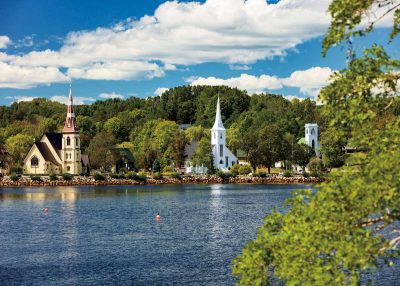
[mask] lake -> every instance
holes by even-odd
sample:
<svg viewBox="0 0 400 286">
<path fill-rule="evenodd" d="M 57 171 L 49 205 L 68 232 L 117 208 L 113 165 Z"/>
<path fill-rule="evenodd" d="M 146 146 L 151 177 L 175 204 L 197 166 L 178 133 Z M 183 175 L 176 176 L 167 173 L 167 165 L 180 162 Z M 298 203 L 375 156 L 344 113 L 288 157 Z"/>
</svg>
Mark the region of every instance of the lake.
<svg viewBox="0 0 400 286">
<path fill-rule="evenodd" d="M 264 217 L 275 206 L 281 209 L 284 201 L 293 190 L 311 186 L 287 185 L 225 185 L 126 186 L 37 188 L 0 189 L 0 285 L 210 285 L 234 285 L 234 280 L 231 276 L 231 261 L 240 253 L 245 242 L 253 238 Z M 399 285 L 400 272 L 396 266 L 397 271 L 385 270 L 375 275 L 375 285 Z M 161 213 L 161 221 L 155 221 L 155 215 Z M 49 210 L 47 214 L 42 211 L 46 206 Z"/>
</svg>

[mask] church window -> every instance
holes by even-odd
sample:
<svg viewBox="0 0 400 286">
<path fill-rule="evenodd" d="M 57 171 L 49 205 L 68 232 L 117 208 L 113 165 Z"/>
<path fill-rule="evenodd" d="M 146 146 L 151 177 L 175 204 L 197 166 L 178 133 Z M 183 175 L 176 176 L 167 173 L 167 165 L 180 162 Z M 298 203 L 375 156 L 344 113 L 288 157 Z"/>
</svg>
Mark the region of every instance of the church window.
<svg viewBox="0 0 400 286">
<path fill-rule="evenodd" d="M 223 160 L 220 160 L 219 163 L 221 166 L 223 164 Z"/>
<path fill-rule="evenodd" d="M 220 135 L 220 139 L 224 138 L 223 137 L 222 132 Z"/>
<path fill-rule="evenodd" d="M 312 130 L 311 128 L 311 135 L 314 135 L 315 133 L 314 127 Z"/>
<path fill-rule="evenodd" d="M 225 158 L 225 167 L 228 167 L 228 159 L 229 159 L 227 155 Z"/>
<path fill-rule="evenodd" d="M 223 157 L 223 144 L 220 144 L 220 157 Z"/>
<path fill-rule="evenodd" d="M 67 140 L 67 146 L 70 146 L 71 141 L 69 136 L 68 138 L 67 136 L 66 142 Z"/>
<path fill-rule="evenodd" d="M 78 138 L 76 136 L 75 141 L 76 146 L 78 146 Z"/>
<path fill-rule="evenodd" d="M 31 158 L 31 167 L 38 167 L 39 163 L 39 161 L 37 157 L 35 156 Z"/>
<path fill-rule="evenodd" d="M 315 149 L 315 142 L 313 138 L 312 143 L 312 148 Z"/>
<path fill-rule="evenodd" d="M 71 167 L 70 169 L 70 166 L 67 166 L 67 171 L 70 171 Z"/>
</svg>

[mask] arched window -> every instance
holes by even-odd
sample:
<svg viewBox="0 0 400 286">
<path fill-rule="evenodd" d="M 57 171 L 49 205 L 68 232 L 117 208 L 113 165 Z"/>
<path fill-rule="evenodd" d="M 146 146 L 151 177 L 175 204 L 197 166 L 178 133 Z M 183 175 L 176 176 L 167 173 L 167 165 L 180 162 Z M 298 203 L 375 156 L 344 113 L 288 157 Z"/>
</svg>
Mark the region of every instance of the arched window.
<svg viewBox="0 0 400 286">
<path fill-rule="evenodd" d="M 67 171 L 70 171 L 70 166 L 67 166 Z"/>
<path fill-rule="evenodd" d="M 38 167 L 39 163 L 39 161 L 37 157 L 35 156 L 34 155 L 31 159 L 31 167 Z"/>
<path fill-rule="evenodd" d="M 315 149 L 315 142 L 313 138 L 312 143 L 312 148 Z"/>
<path fill-rule="evenodd" d="M 67 136 L 66 142 L 67 140 L 67 146 L 70 146 L 71 141 L 69 136 L 68 138 Z"/>
<path fill-rule="evenodd" d="M 314 135 L 315 133 L 315 129 L 313 127 L 311 130 L 311 135 Z"/>
</svg>

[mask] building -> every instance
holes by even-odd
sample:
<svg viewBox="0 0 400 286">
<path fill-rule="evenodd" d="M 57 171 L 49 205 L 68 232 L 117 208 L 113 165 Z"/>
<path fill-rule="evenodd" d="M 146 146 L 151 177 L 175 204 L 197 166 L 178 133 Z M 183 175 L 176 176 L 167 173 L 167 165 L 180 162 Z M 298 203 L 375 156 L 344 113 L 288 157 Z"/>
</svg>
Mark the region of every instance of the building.
<svg viewBox="0 0 400 286">
<path fill-rule="evenodd" d="M 45 133 L 39 141 L 34 143 L 24 160 L 24 165 L 23 170 L 24 174 L 60 174 L 65 173 L 74 174 L 78 174 L 82 173 L 82 169 L 87 170 L 89 163 L 86 156 L 84 156 L 84 163 L 81 156 L 79 132 L 77 125 L 73 105 L 72 89 L 70 84 L 69 98 L 65 123 L 62 133 Z M 85 168 L 81 168 L 83 164 Z"/>
<path fill-rule="evenodd" d="M 315 123 L 308 123 L 310 124 L 305 124 L 305 142 L 306 144 L 314 149 L 316 155 L 318 156 L 319 152 L 318 131 L 318 125 Z"/>
<path fill-rule="evenodd" d="M 214 158 L 214 166 L 216 170 L 228 171 L 230 167 L 237 163 L 238 163 L 238 159 L 226 146 L 226 130 L 223 125 L 221 116 L 220 107 L 220 101 L 218 96 L 216 112 L 215 122 L 211 130 L 211 138 L 212 150 Z"/>
</svg>

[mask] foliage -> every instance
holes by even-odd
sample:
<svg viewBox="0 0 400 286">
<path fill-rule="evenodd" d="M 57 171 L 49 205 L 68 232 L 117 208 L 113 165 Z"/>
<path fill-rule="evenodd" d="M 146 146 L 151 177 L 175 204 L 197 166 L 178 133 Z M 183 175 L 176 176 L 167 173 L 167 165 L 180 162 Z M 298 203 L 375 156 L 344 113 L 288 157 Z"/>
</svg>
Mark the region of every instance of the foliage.
<svg viewBox="0 0 400 286">
<path fill-rule="evenodd" d="M 219 170 L 216 171 L 216 176 L 222 179 L 224 182 L 229 180 L 229 178 L 233 177 L 233 174 L 230 172 L 226 172 Z"/>
<path fill-rule="evenodd" d="M 56 174 L 52 173 L 49 175 L 49 180 L 52 181 L 54 181 L 58 179 L 58 176 Z"/>
<path fill-rule="evenodd" d="M 309 171 L 312 172 L 322 172 L 323 170 L 323 164 L 322 159 L 321 159 L 317 157 L 311 159 L 307 166 Z"/>
<path fill-rule="evenodd" d="M 161 164 L 157 159 L 153 161 L 152 167 L 152 171 L 155 172 L 160 172 L 161 170 Z"/>
<path fill-rule="evenodd" d="M 68 173 L 64 173 L 62 176 L 65 181 L 68 181 L 72 180 L 73 177 L 74 176 Z"/>
<path fill-rule="evenodd" d="M 267 177 L 267 172 L 265 170 L 260 169 L 256 170 L 253 174 L 253 177 L 258 177 L 263 178 Z"/>
<path fill-rule="evenodd" d="M 95 173 L 93 176 L 93 177 L 95 180 L 96 181 L 102 181 L 106 180 L 105 176 L 100 173 Z"/>
<path fill-rule="evenodd" d="M 163 177 L 162 173 L 158 172 L 157 172 L 153 174 L 153 179 L 159 180 L 163 179 Z"/>
<path fill-rule="evenodd" d="M 238 171 L 240 175 L 247 175 L 251 173 L 252 171 L 252 169 L 250 165 L 243 165 L 239 167 Z"/>
<path fill-rule="evenodd" d="M 292 177 L 292 175 L 293 175 L 291 171 L 287 170 L 283 172 L 283 177 L 288 178 L 288 177 Z"/>
<path fill-rule="evenodd" d="M 331 168 L 334 167 L 339 167 L 343 165 L 345 161 L 345 147 L 347 143 L 346 137 L 344 133 L 334 127 L 330 127 L 321 134 L 321 138 L 320 142 L 321 144 L 320 151 L 322 155 L 323 161 L 325 165 Z"/>
<path fill-rule="evenodd" d="M 230 172 L 231 172 L 233 176 L 237 176 L 239 173 L 239 168 L 242 166 L 239 164 L 235 164 L 230 168 Z"/>
<path fill-rule="evenodd" d="M 10 165 L 14 165 L 21 164 L 24 158 L 30 149 L 35 139 L 31 136 L 23 134 L 17 134 L 10 137 L 6 140 L 6 146 L 7 150 L 9 153 L 12 160 L 11 161 L 11 162 L 15 163 Z"/>
<path fill-rule="evenodd" d="M 10 179 L 14 182 L 15 182 L 19 181 L 20 177 L 19 177 L 15 174 L 14 173 L 10 175 Z"/>
<path fill-rule="evenodd" d="M 172 172 L 170 175 L 171 177 L 177 179 L 181 180 L 182 179 L 181 175 L 177 172 Z"/>
<path fill-rule="evenodd" d="M 32 176 L 34 175 L 30 176 L 31 181 L 41 182 L 42 180 L 40 176 Z"/>
<path fill-rule="evenodd" d="M 315 155 L 314 151 L 310 146 L 303 144 L 295 144 L 293 152 L 293 162 L 298 165 L 302 167 L 304 171 L 305 166 L 306 167 L 312 157 L 313 158 Z"/>
<path fill-rule="evenodd" d="M 137 181 L 146 181 L 146 179 L 147 179 L 145 175 L 136 173 L 135 172 L 131 172 L 127 174 L 126 173 L 126 178 L 129 179 Z"/>
<path fill-rule="evenodd" d="M 212 151 L 210 141 L 208 138 L 204 137 L 197 143 L 192 159 L 193 164 L 198 166 L 202 166 L 202 165 L 207 167 L 209 171 L 214 172 L 214 167 Z"/>
<path fill-rule="evenodd" d="M 390 58 L 381 47 L 374 45 L 364 50 L 363 56 L 358 57 L 352 52 L 347 68 L 338 72 L 333 76 L 331 84 L 321 91 L 320 97 L 324 104 L 324 114 L 329 121 L 328 128 L 334 128 L 343 132 L 337 142 L 341 143 L 342 138 L 353 148 L 361 151 L 346 159 L 345 165 L 336 172 L 331 172 L 327 182 L 317 186 L 317 192 L 300 191 L 287 201 L 288 210 L 284 213 L 274 211 L 264 219 L 264 223 L 258 231 L 256 239 L 246 244 L 241 255 L 234 260 L 233 273 L 239 278 L 238 285 L 267 285 L 280 283 L 290 285 L 360 285 L 364 274 L 387 263 L 393 266 L 393 260 L 398 259 L 398 246 L 400 238 L 396 231 L 400 218 L 399 206 L 400 202 L 400 159 L 398 155 L 400 143 L 400 118 L 392 109 L 398 100 L 394 97 L 397 92 L 399 62 Z M 368 33 L 372 26 L 363 31 L 354 30 L 372 7 L 391 9 L 398 9 L 400 4 L 395 1 L 362 0 L 333 0 L 329 10 L 333 20 L 324 42 L 324 51 L 333 44 L 348 39 L 352 36 Z M 396 19 L 394 25 L 399 25 Z"/>
<path fill-rule="evenodd" d="M 116 141 L 115 137 L 110 133 L 105 132 L 101 132 L 96 135 L 91 141 L 88 150 L 89 158 L 92 169 L 99 169 L 103 171 L 107 171 L 111 170 L 111 167 L 115 164 L 117 156 L 113 148 L 115 147 Z"/>
</svg>

